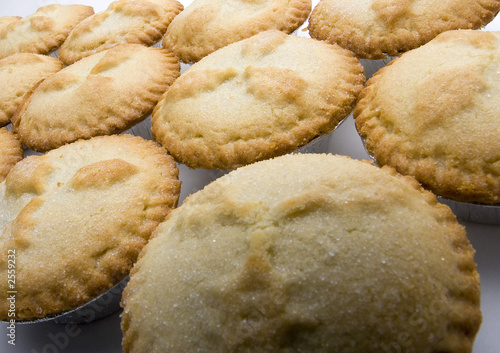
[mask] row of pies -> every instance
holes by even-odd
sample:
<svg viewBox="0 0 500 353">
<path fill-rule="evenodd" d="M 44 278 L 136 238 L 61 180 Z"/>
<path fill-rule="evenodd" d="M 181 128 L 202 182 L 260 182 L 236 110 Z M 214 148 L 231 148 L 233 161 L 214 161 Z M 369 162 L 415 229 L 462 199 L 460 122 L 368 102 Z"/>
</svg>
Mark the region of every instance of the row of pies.
<svg viewBox="0 0 500 353">
<path fill-rule="evenodd" d="M 338 44 L 353 51 L 359 57 L 373 59 L 383 58 L 387 55 L 395 56 L 422 45 L 444 31 L 459 29 L 477 29 L 491 21 L 500 8 L 499 0 L 449 0 L 438 2 L 396 2 L 389 0 L 376 0 L 358 3 L 347 1 L 321 0 L 311 13 L 311 0 L 274 0 L 250 2 L 244 1 L 209 1 L 195 0 L 185 10 L 182 4 L 175 0 L 118 0 L 111 3 L 107 9 L 96 14 L 91 6 L 54 4 L 41 7 L 34 14 L 24 17 L 8 16 L 0 18 L 0 59 L 18 52 L 47 54 L 60 47 L 59 57 L 65 65 L 69 65 L 85 57 L 121 44 L 137 43 L 149 46 L 163 39 L 163 46 L 170 49 L 185 62 L 195 62 L 216 50 L 233 42 L 250 37 L 265 30 L 274 29 L 289 33 L 296 29 L 309 17 L 309 34 L 314 38 Z"/>
<path fill-rule="evenodd" d="M 311 4 L 304 1 L 209 2 L 196 0 L 184 10 L 175 1 L 118 1 L 94 16 L 88 7 L 51 5 L 28 17 L 0 20 L 0 49 L 9 51 L 0 62 L 0 82 L 10 96 L 0 99 L 2 125 L 12 124 L 12 131 L 0 128 L 0 159 L 6 160 L 0 185 L 0 253 L 16 252 L 15 311 L 7 300 L 0 301 L 0 319 L 32 320 L 75 309 L 122 281 L 133 268 L 122 302 L 125 352 L 204 351 L 222 352 L 251 351 L 383 351 L 410 346 L 412 351 L 470 352 L 481 321 L 479 280 L 470 243 L 451 211 L 421 186 L 450 199 L 494 205 L 500 202 L 500 33 L 457 29 L 476 28 L 490 21 L 500 8 L 500 1 L 443 1 L 422 5 L 405 2 L 372 1 L 368 12 L 349 4 L 342 8 L 339 1 L 321 1 L 309 18 L 311 39 L 288 35 L 309 17 Z M 287 154 L 330 132 L 352 112 L 366 147 L 382 168 L 340 156 Z M 177 209 L 180 186 L 176 161 L 193 168 L 236 169 L 190 197 Z M 39 33 L 62 27 L 72 29 L 44 55 L 60 46 L 58 59 L 20 49 L 11 33 Z M 366 82 L 360 59 L 399 54 L 408 50 Z M 143 120 L 151 113 L 153 141 L 120 133 Z M 142 29 L 134 36 L 131 29 L 112 38 L 104 32 L 123 28 L 123 22 L 137 24 Z M 46 154 L 22 159 L 22 145 Z M 0 273 L 8 274 L 7 257 L 0 257 Z M 196 62 L 181 75 L 179 62 Z M 0 281 L 0 292 L 7 293 L 12 282 Z M 351 30 L 340 28 L 341 20 L 350 19 Z M 58 16 L 80 19 L 63 25 Z M 163 48 L 149 47 L 163 37 Z M 368 21 L 381 25 L 362 29 Z M 168 18 L 166 25 L 154 21 Z"/>
<path fill-rule="evenodd" d="M 379 164 L 394 166 L 400 173 L 413 175 L 424 185 L 439 195 L 458 201 L 494 204 L 500 202 L 498 130 L 498 37 L 496 33 L 460 30 L 446 31 L 430 43 L 409 53 L 371 80 L 361 95 L 365 82 L 362 66 L 353 52 L 323 41 L 286 35 L 305 20 L 310 10 L 305 4 L 296 4 L 296 11 L 287 8 L 288 26 L 275 25 L 283 31 L 269 30 L 242 41 L 236 40 L 253 33 L 245 33 L 238 37 L 223 36 L 227 42 L 214 44 L 212 39 L 198 39 L 203 34 L 209 37 L 221 32 L 214 27 L 227 15 L 227 6 L 195 2 L 179 14 L 183 6 L 170 0 L 162 6 L 147 0 L 149 12 L 142 1 L 115 1 L 103 12 L 89 16 L 88 7 L 77 5 L 50 5 L 43 7 L 33 15 L 2 25 L 0 41 L 0 49 L 23 51 L 25 47 L 10 45 L 18 31 L 40 29 L 34 24 L 65 28 L 68 39 L 62 42 L 59 57 L 70 48 L 86 48 L 79 57 L 66 62 L 67 68 L 56 58 L 29 53 L 17 53 L 0 60 L 0 81 L 3 87 L 0 99 L 0 125 L 12 124 L 12 128 L 24 146 L 37 151 L 47 151 L 77 140 L 122 132 L 144 120 L 153 110 L 152 136 L 169 151 L 176 160 L 192 168 L 231 169 L 293 151 L 321 135 L 328 134 L 351 112 L 361 96 L 354 113 L 358 130 Z M 195 59 L 186 59 L 180 43 L 196 52 L 198 41 L 212 45 Z M 327 3 L 321 2 L 313 11 L 309 27 L 312 35 L 321 39 L 315 24 Z M 468 25 L 474 27 L 491 20 L 492 7 L 484 6 L 479 20 Z M 180 61 L 175 53 L 185 60 L 199 60 L 180 77 Z M 136 41 L 153 45 L 166 32 L 163 49 L 124 43 Z M 18 151 L 15 156 L 5 156 L 9 167 L 21 157 Z M 140 27 L 142 31 L 125 30 L 121 24 L 127 20 L 131 28 Z M 177 27 L 184 34 L 178 38 L 171 34 Z M 161 26 L 147 15 L 166 20 Z M 143 41 L 144 33 L 151 34 L 149 41 Z"/>
</svg>

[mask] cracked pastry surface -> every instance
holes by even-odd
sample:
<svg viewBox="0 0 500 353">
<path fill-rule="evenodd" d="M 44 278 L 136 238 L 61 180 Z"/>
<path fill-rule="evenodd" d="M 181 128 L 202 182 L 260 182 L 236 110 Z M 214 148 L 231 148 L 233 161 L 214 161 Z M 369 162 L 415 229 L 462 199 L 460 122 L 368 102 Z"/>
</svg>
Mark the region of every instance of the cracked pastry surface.
<svg viewBox="0 0 500 353">
<path fill-rule="evenodd" d="M 137 44 L 128 44 L 118 46 L 82 59 L 75 63 L 66 67 L 41 83 L 25 97 L 21 105 L 12 118 L 13 130 L 17 132 L 24 145 L 36 151 L 46 151 L 80 139 L 86 139 L 99 135 L 107 135 L 122 132 L 146 118 L 167 88 L 180 75 L 180 66 L 179 59 L 165 49 L 148 47 Z"/>
<path fill-rule="evenodd" d="M 63 65 L 58 59 L 43 55 L 28 53 L 17 53 L 0 60 L 0 85 L 2 88 L 0 91 L 0 127 L 10 123 L 11 118 L 21 103 L 25 94 L 39 82 L 44 79 L 62 69 Z"/>
<path fill-rule="evenodd" d="M 362 66 L 352 53 L 342 48 L 308 38 L 302 38 L 274 30 L 267 31 L 220 49 L 194 64 L 176 80 L 164 94 L 153 112 L 152 129 L 154 138 L 167 148 L 176 160 L 192 168 L 229 169 L 293 151 L 307 143 L 317 136 L 331 132 L 351 111 L 364 84 L 365 79 Z"/>
<path fill-rule="evenodd" d="M 161 40 L 173 18 L 183 10 L 183 5 L 175 0 L 119 0 L 111 3 L 107 9 L 92 16 L 79 23 L 72 31 L 61 47 L 58 53 L 60 58 L 67 66 L 85 57 L 121 44 L 134 43 L 150 46 Z"/>
<path fill-rule="evenodd" d="M 500 32 L 492 32 L 468 30 L 447 31 L 425 45 L 405 54 L 377 73 L 368 82 L 354 111 L 356 126 L 361 136 L 365 139 L 367 148 L 380 165 L 390 165 L 403 174 L 412 175 L 425 186 L 439 195 L 456 201 L 495 204 L 500 204 L 500 68 Z"/>
<path fill-rule="evenodd" d="M 89 16 L 93 15 L 94 11 L 92 7 L 83 5 L 68 5 L 50 4 L 38 8 L 36 12 L 23 18 L 10 17 L 0 25 L 0 59 L 18 52 L 24 52 L 42 54 L 49 54 L 58 48 L 65 40 L 73 28 L 81 21 Z"/>
<path fill-rule="evenodd" d="M 462 227 L 447 206 L 438 203 L 434 195 L 423 189 L 413 178 L 401 176 L 389 167 L 381 168 L 342 156 L 310 154 L 297 154 L 278 157 L 240 168 L 218 179 L 191 196 L 158 227 L 153 238 L 141 254 L 122 297 L 123 350 L 127 353 L 152 352 L 354 352 L 384 352 L 394 349 L 395 343 L 413 352 L 432 352 L 469 353 L 481 320 L 479 279 L 471 246 Z"/>
<path fill-rule="evenodd" d="M 23 151 L 21 142 L 15 134 L 9 130 L 5 128 L 0 128 L 0 182 L 4 181 L 8 173 L 13 166 L 23 158 Z"/>
<path fill-rule="evenodd" d="M 381 59 L 390 56 L 395 56 L 424 44 L 440 33 L 450 30 L 463 29 L 477 29 L 487 24 L 493 19 L 500 9 L 500 0 L 442 0 L 438 1 L 420 0 L 377 0 L 349 1 L 321 0 L 313 10 L 309 20 L 309 32 L 311 37 L 338 44 L 355 52 L 360 58 L 375 59 Z"/>
<path fill-rule="evenodd" d="M 154 143 L 132 135 L 113 135 L 79 141 L 48 152 L 44 155 L 27 157 L 16 165 L 0 185 L 0 250 L 6 254 L 8 249 L 14 249 L 16 253 L 16 320 L 31 320 L 74 309 L 96 297 L 123 280 L 128 273 L 143 246 L 147 243 L 151 233 L 177 203 L 180 186 L 177 166 L 165 150 Z M 4 299 L 0 305 L 0 318 L 7 321 L 8 302 Z M 7 257 L 1 256 L 0 261 L 0 273 L 7 277 Z M 7 281 L 2 281 L 0 288 L 4 294 L 8 292 Z"/>
<path fill-rule="evenodd" d="M 308 17 L 312 7 L 311 0 L 214 0 L 195 0 L 180 14 L 172 21 L 163 39 L 163 46 L 172 49 L 184 63 L 196 62 L 207 55 L 229 44 L 252 36 L 260 32 L 273 29 L 289 33 L 297 29 Z"/>
</svg>

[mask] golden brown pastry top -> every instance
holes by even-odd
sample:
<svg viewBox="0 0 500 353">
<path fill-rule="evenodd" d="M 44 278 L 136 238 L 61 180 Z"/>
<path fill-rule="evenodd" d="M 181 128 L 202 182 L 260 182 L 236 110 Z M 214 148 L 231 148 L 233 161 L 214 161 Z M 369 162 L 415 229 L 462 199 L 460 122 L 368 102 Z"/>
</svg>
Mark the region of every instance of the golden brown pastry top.
<svg viewBox="0 0 500 353">
<path fill-rule="evenodd" d="M 166 151 L 150 141 L 129 135 L 114 135 L 94 138 L 69 144 L 40 156 L 30 156 L 18 163 L 9 173 L 6 180 L 0 184 L 0 249 L 5 255 L 10 248 L 16 251 L 16 320 L 30 320 L 74 309 L 99 295 L 123 280 L 134 263 L 141 249 L 147 242 L 151 233 L 177 203 L 180 186 L 177 167 Z M 3 255 L 0 259 L 0 275 L 7 277 L 7 258 Z M 0 319 L 7 319 L 8 303 L 5 299 L 0 305 Z M 7 293 L 7 281 L 0 281 L 0 291 Z"/>
<path fill-rule="evenodd" d="M 331 132 L 352 110 L 365 81 L 362 65 L 350 52 L 337 46 L 272 30 L 264 32 L 220 49 L 194 64 L 170 87 L 155 108 L 152 120 L 152 134 L 177 160 L 193 168 L 229 169 L 293 151 L 309 142 L 317 136 Z"/>
<path fill-rule="evenodd" d="M 500 0 L 441 0 L 437 1 L 419 0 L 379 0 L 349 1 L 321 0 L 313 10 L 309 22 L 309 33 L 314 38 L 338 44 L 353 51 L 361 58 L 376 59 L 385 58 L 386 55 L 395 56 L 424 44 L 432 39 L 437 35 L 445 31 L 459 29 L 478 29 L 491 21 L 500 9 Z"/>
<path fill-rule="evenodd" d="M 379 164 L 393 166 L 401 173 L 415 176 L 420 182 L 439 195 L 458 201 L 494 204 L 500 203 L 500 74 L 500 32 L 492 32 L 468 30 L 447 31 L 427 44 L 406 54 L 378 72 L 368 83 L 354 112 L 357 129 L 365 140 L 367 149 L 376 159 Z"/>
<path fill-rule="evenodd" d="M 87 18 L 75 27 L 61 47 L 58 53 L 60 58 L 67 66 L 85 57 L 121 44 L 136 43 L 150 46 L 161 40 L 173 18 L 183 10 L 183 5 L 175 0 L 118 0 L 111 3 L 107 9 Z"/>
<path fill-rule="evenodd" d="M 73 28 L 81 21 L 87 17 L 93 15 L 94 11 L 92 7 L 83 5 L 67 5 L 51 4 L 40 7 L 35 13 L 23 18 L 20 18 L 5 25 L 0 25 L 0 58 L 2 58 L 20 52 L 25 52 L 43 54 L 48 54 L 57 49 L 65 40 Z"/>
<path fill-rule="evenodd" d="M 11 118 L 21 103 L 25 95 L 37 84 L 44 79 L 50 76 L 63 68 L 63 64 L 56 58 L 44 55 L 28 53 L 17 53 L 0 60 L 0 126 L 10 123 Z"/>
<path fill-rule="evenodd" d="M 229 44 L 252 36 L 260 32 L 273 29 L 282 31 L 286 33 L 291 33 L 301 25 L 308 17 L 312 7 L 311 0 L 194 0 L 186 9 L 173 20 L 163 39 L 163 46 L 172 49 L 180 58 L 184 62 L 188 63 L 197 61 L 209 54 Z"/>
<path fill-rule="evenodd" d="M 107 135 L 124 131 L 148 116 L 157 102 L 168 87 L 180 75 L 180 66 L 179 59 L 165 49 L 148 47 L 137 44 L 124 44 L 82 59 L 60 71 L 44 81 L 28 94 L 12 119 L 13 128 L 27 147 L 40 151 L 46 151 L 83 138 L 87 139 L 99 135 Z"/>
<path fill-rule="evenodd" d="M 306 154 L 295 154 L 259 162 L 236 170 L 218 179 L 190 197 L 157 228 L 155 236 L 145 248 L 132 272 L 122 300 L 124 311 L 122 316 L 123 348 L 125 353 L 150 352 L 353 352 L 382 352 L 393 349 L 394 341 L 414 352 L 471 352 L 473 340 L 481 321 L 479 280 L 471 246 L 462 227 L 448 207 L 438 203 L 431 193 L 423 190 L 413 178 L 400 176 L 392 168 L 381 168 L 341 156 Z"/>
</svg>

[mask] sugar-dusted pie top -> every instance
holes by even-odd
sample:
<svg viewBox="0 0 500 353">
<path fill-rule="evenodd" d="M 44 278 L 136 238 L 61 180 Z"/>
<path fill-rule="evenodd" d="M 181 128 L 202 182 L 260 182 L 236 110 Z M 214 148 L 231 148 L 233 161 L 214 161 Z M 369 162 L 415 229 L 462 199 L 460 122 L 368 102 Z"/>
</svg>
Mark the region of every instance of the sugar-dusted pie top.
<svg viewBox="0 0 500 353">
<path fill-rule="evenodd" d="M 17 53 L 0 60 L 0 126 L 10 123 L 11 118 L 21 103 L 25 94 L 29 92 L 34 86 L 42 80 L 50 76 L 63 68 L 63 64 L 56 58 L 44 55 L 29 53 Z"/>
<path fill-rule="evenodd" d="M 155 228 L 177 203 L 180 186 L 177 167 L 165 150 L 154 143 L 132 135 L 113 135 L 78 141 L 48 152 L 44 155 L 27 157 L 14 167 L 0 186 L 0 249 L 5 255 L 9 249 L 16 251 L 16 320 L 30 320 L 74 309 L 101 294 L 124 279 Z M 9 303 L 5 300 L 0 303 L 0 319 L 8 320 Z M 0 274 L 6 278 L 8 269 L 6 255 L 0 258 Z M 0 281 L 0 291 L 7 293 L 7 281 Z"/>
<path fill-rule="evenodd" d="M 183 5 L 175 0 L 118 0 L 111 3 L 107 9 L 92 16 L 79 23 L 72 31 L 61 47 L 58 53 L 60 58 L 67 66 L 85 57 L 121 44 L 136 43 L 150 46 L 161 40 L 169 24 L 176 15 L 183 10 Z"/>
<path fill-rule="evenodd" d="M 359 57 L 371 59 L 385 58 L 386 55 L 395 56 L 424 44 L 432 39 L 437 35 L 445 31 L 459 29 L 478 29 L 491 21 L 500 9 L 500 0 L 354 0 L 347 1 L 321 0 L 314 9 L 309 20 L 309 32 L 312 37 L 338 44 L 355 52 Z"/>
<path fill-rule="evenodd" d="M 179 59 L 168 50 L 143 46 L 138 44 L 124 44 L 82 59 L 72 65 L 66 67 L 40 84 L 26 97 L 12 119 L 14 129 L 19 135 L 23 144 L 34 150 L 45 151 L 79 139 L 122 132 L 147 117 L 152 111 L 154 106 L 168 87 L 180 74 Z"/>
<path fill-rule="evenodd" d="M 82 20 L 94 14 L 93 8 L 85 5 L 68 5 L 50 4 L 38 8 L 36 12 L 23 18 L 15 17 L 9 17 L 6 22 L 0 25 L 0 59 L 18 52 L 24 52 L 42 54 L 48 54 L 57 49 L 65 40 L 73 28 Z"/>
<path fill-rule="evenodd" d="M 260 32 L 273 29 L 282 31 L 286 33 L 290 33 L 297 29 L 309 16 L 312 6 L 311 0 L 194 0 L 186 9 L 173 20 L 166 33 L 163 40 L 164 47 L 170 48 L 186 63 L 195 62 L 218 49 L 229 44 L 252 36 Z"/>
<path fill-rule="evenodd" d="M 153 112 L 152 131 L 155 138 L 169 150 L 176 159 L 192 168 L 229 169 L 293 151 L 307 143 L 317 136 L 331 132 L 351 111 L 364 84 L 365 78 L 361 64 L 350 52 L 339 47 L 311 39 L 294 36 L 274 30 L 260 33 L 252 37 L 222 48 L 194 64 L 178 78 L 163 96 Z"/>
<path fill-rule="evenodd" d="M 365 140 L 368 151 L 376 158 L 378 163 L 392 166 L 402 173 L 415 176 L 419 181 L 439 195 L 458 201 L 496 204 L 500 202 L 500 32 L 493 32 L 460 30 L 445 32 L 424 46 L 407 53 L 377 73 L 368 83 L 354 112 L 357 129 Z"/>
<path fill-rule="evenodd" d="M 431 193 L 423 190 L 413 178 L 400 176 L 390 167 L 381 168 L 342 156 L 307 154 L 295 154 L 255 163 L 238 169 L 218 179 L 191 196 L 158 227 L 153 238 L 145 248 L 132 272 L 122 299 L 123 350 L 127 353 L 146 352 L 353 352 L 381 352 L 393 349 L 395 341 L 403 344 L 411 352 L 470 352 L 481 321 L 479 280 L 471 246 L 462 227 L 448 207 L 438 203 Z"/>
</svg>

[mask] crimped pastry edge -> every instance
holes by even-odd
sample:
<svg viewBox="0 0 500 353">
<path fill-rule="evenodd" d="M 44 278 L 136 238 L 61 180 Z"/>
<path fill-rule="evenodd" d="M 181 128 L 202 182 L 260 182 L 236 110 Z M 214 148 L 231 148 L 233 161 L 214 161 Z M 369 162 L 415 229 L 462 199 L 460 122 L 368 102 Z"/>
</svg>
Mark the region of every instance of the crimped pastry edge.
<svg viewBox="0 0 500 353">
<path fill-rule="evenodd" d="M 334 105 L 329 102 L 324 102 L 328 107 L 328 116 L 321 116 L 320 122 L 314 121 L 308 124 L 304 119 L 291 130 L 281 133 L 271 134 L 267 136 L 246 140 L 239 140 L 220 146 L 209 146 L 205 144 L 198 144 L 193 140 L 181 143 L 169 137 L 169 132 L 162 126 L 161 115 L 166 113 L 162 112 L 162 107 L 168 96 L 170 90 L 167 90 L 153 110 L 152 119 L 152 129 L 153 139 L 159 142 L 167 148 L 177 161 L 186 165 L 191 168 L 220 169 L 234 169 L 258 161 L 292 152 L 306 145 L 315 138 L 332 132 L 351 112 L 355 107 L 359 93 L 365 84 L 364 71 L 358 59 L 349 51 L 335 44 L 322 43 L 330 49 L 334 50 L 345 59 L 345 63 L 353 69 L 348 74 L 349 79 L 338 83 L 337 91 L 351 98 L 343 100 L 344 106 Z M 300 38 L 300 40 L 317 40 L 306 38 Z"/>
<path fill-rule="evenodd" d="M 314 8 L 309 19 L 308 29 L 311 36 L 313 38 L 339 44 L 343 47 L 353 51 L 359 58 L 370 59 L 384 59 L 390 56 L 399 56 L 403 53 L 416 48 L 430 41 L 440 33 L 450 30 L 463 29 L 478 29 L 490 22 L 496 15 L 500 9 L 500 1 L 496 0 L 478 0 L 475 10 L 476 18 L 471 18 L 456 16 L 453 20 L 441 21 L 436 20 L 434 23 L 420 29 L 414 29 L 398 28 L 398 33 L 389 32 L 379 36 L 371 35 L 369 39 L 359 29 L 354 27 L 349 29 L 349 34 L 346 36 L 346 28 L 338 28 L 331 25 L 322 15 L 322 11 L 329 11 L 322 8 L 328 6 L 328 0 L 321 0 Z"/>
<path fill-rule="evenodd" d="M 500 205 L 500 179 L 495 185 L 488 187 L 489 183 L 482 183 L 483 187 L 475 183 L 473 190 L 464 191 L 459 185 L 471 184 L 466 176 L 462 176 L 459 169 L 453 170 L 453 178 L 444 174 L 449 171 L 439 164 L 431 164 L 419 159 L 409 159 L 403 154 L 399 153 L 396 145 L 392 144 L 390 146 L 380 141 L 391 134 L 384 128 L 384 123 L 379 121 L 381 114 L 375 93 L 378 82 L 387 70 L 391 70 L 392 65 L 397 65 L 397 60 L 393 60 L 374 74 L 367 82 L 366 86 L 360 94 L 357 104 L 353 111 L 353 116 L 355 120 L 355 125 L 369 155 L 380 165 L 389 165 L 395 168 L 399 173 L 413 176 L 425 187 L 437 195 L 457 202 L 495 206 Z M 438 35 L 436 40 L 453 33 L 452 31 Z M 485 180 L 487 176 L 476 175 L 477 180 Z"/>
<path fill-rule="evenodd" d="M 128 100 L 117 102 L 113 118 L 108 117 L 105 124 L 80 128 L 76 131 L 60 130 L 62 129 L 55 130 L 50 127 L 38 126 L 37 130 L 30 129 L 26 134 L 20 130 L 22 122 L 23 116 L 38 86 L 36 86 L 26 94 L 20 106 L 12 118 L 12 122 L 13 130 L 18 133 L 24 145 L 33 150 L 41 152 L 47 151 L 75 141 L 79 139 L 89 139 L 95 136 L 115 134 L 125 131 L 146 118 L 150 115 L 154 107 L 164 92 L 175 80 L 180 74 L 180 63 L 178 58 L 170 51 L 162 48 L 145 47 L 149 50 L 163 53 L 162 64 L 165 70 L 160 74 L 155 77 L 155 82 L 148 81 L 148 86 L 140 92 L 134 92 L 133 107 Z M 108 50 L 117 50 L 122 47 L 134 48 L 136 46 L 144 47 L 136 44 L 125 44 Z M 90 130 L 85 131 L 86 128 L 90 128 Z M 125 110 L 121 107 L 127 107 Z"/>
<path fill-rule="evenodd" d="M 0 183 L 4 181 L 8 173 L 13 166 L 23 158 L 23 152 L 22 145 L 17 135 L 6 128 L 0 128 Z"/>
<path fill-rule="evenodd" d="M 81 5 L 67 5 L 51 4 L 40 7 L 32 16 L 36 16 L 40 15 L 38 12 L 44 13 L 48 9 L 61 6 L 70 6 L 81 11 L 74 11 L 76 15 L 73 21 L 69 21 L 62 32 L 56 33 L 52 33 L 48 36 L 46 35 L 41 38 L 34 39 L 30 44 L 22 48 L 20 52 L 26 52 L 46 55 L 54 51 L 61 46 L 75 25 L 84 19 L 94 14 L 94 10 L 91 6 Z M 11 51 L 4 52 L 0 51 L 0 58 L 2 58 L 15 53 Z M 23 22 L 23 19 L 18 20 Z M 43 13 L 42 16 L 46 16 Z M 12 24 L 18 26 L 14 23 Z"/>
<path fill-rule="evenodd" d="M 30 321 L 76 309 L 105 292 L 122 281 L 128 275 L 131 268 L 142 248 L 146 244 L 155 228 L 173 209 L 177 207 L 180 191 L 179 171 L 172 157 L 155 142 L 131 135 L 100 136 L 87 140 L 80 140 L 57 149 L 35 158 L 49 159 L 53 158 L 58 159 L 57 155 L 62 151 L 76 149 L 82 144 L 99 144 L 103 146 L 108 145 L 112 148 L 119 146 L 142 152 L 147 154 L 146 158 L 158 168 L 164 176 L 164 180 L 158 180 L 157 193 L 151 195 L 150 203 L 145 211 L 140 230 L 137 234 L 144 240 L 136 249 L 129 249 L 127 244 L 123 244 L 126 254 L 135 253 L 135 258 L 112 259 L 115 263 L 114 272 L 105 274 L 105 282 L 95 281 L 92 286 L 86 287 L 82 285 L 77 278 L 68 277 L 65 283 L 73 288 L 83 290 L 82 292 L 71 293 L 71 297 L 63 298 L 59 295 L 57 288 L 50 288 L 44 292 L 39 287 L 34 294 L 21 293 L 21 288 L 17 288 L 18 294 L 16 300 L 16 321 Z M 7 320 L 7 304 L 1 306 L 0 319 Z M 43 307 L 47 309 L 41 313 L 37 312 L 35 308 Z M 1 259 L 0 264 L 5 265 L 7 259 Z M 22 243 L 17 251 L 21 251 L 24 245 Z M 17 258 L 21 259 L 20 254 L 16 252 Z M 103 278 L 103 273 L 99 273 L 99 278 Z M 36 273 L 37 278 L 41 276 Z"/>
<path fill-rule="evenodd" d="M 452 311 L 455 311 L 446 329 L 449 335 L 445 340 L 440 342 L 436 350 L 457 353 L 470 353 L 482 320 L 482 315 L 480 309 L 480 281 L 474 258 L 474 250 L 467 238 L 465 228 L 458 223 L 455 216 L 448 206 L 439 203 L 433 193 L 425 189 L 412 177 L 399 174 L 395 169 L 389 166 L 378 167 L 374 166 L 374 168 L 380 169 L 423 194 L 422 197 L 430 207 L 434 208 L 437 221 L 447 228 L 447 236 L 450 241 L 450 246 L 458 258 L 457 268 L 463 275 L 455 281 L 455 286 L 446 293 L 447 298 L 453 302 Z M 130 325 L 134 315 L 126 307 L 128 298 L 133 295 L 133 289 L 129 284 L 125 289 L 122 297 L 121 306 L 125 309 L 122 315 L 121 327 L 123 335 L 122 346 L 124 352 L 142 353 L 136 348 L 133 342 L 139 338 L 139 333 L 131 329 Z M 141 259 L 148 255 L 147 247 L 140 255 L 137 263 L 131 271 L 131 277 L 142 270 Z M 198 194 L 205 192 L 203 190 L 186 199 L 183 204 L 196 203 L 201 199 L 203 204 L 207 199 Z M 181 206 L 169 214 L 165 222 L 169 222 L 169 219 L 182 212 L 185 206 Z M 347 156 L 321 154 L 326 157 L 353 159 Z M 233 175 L 253 166 L 247 166 L 229 174 Z M 223 176 L 211 184 L 220 183 L 228 176 Z M 274 158 L 272 159 L 290 158 L 291 154 Z M 374 165 L 369 161 L 363 160 L 358 162 Z M 158 237 L 158 232 L 162 230 L 158 227 L 154 237 Z M 218 208 L 213 212 L 225 212 Z M 245 214 L 250 211 L 246 208 L 241 208 L 245 210 Z M 255 164 L 271 162 L 267 160 Z"/>
<path fill-rule="evenodd" d="M 246 25 L 242 25 L 235 29 L 236 33 L 227 33 L 223 36 L 219 36 L 211 38 L 210 45 L 201 45 L 199 46 L 191 44 L 180 45 L 172 37 L 171 32 L 178 26 L 184 25 L 182 14 L 174 19 L 164 35 L 162 44 L 164 48 L 169 48 L 185 63 L 194 63 L 213 52 L 232 43 L 245 39 L 267 30 L 276 29 L 289 34 L 298 28 L 308 17 L 312 8 L 312 4 L 311 0 L 291 0 L 287 6 L 282 9 L 278 15 L 272 11 L 270 16 L 275 20 L 271 23 L 269 23 L 267 16 L 261 16 L 267 20 L 253 19 L 248 19 Z M 266 15 L 269 15 L 269 11 L 266 11 Z M 197 5 L 193 3 L 191 6 Z"/>
<path fill-rule="evenodd" d="M 61 46 L 58 53 L 60 59 L 65 65 L 69 65 L 83 58 L 104 50 L 107 50 L 117 45 L 115 41 L 117 36 L 111 35 L 107 41 L 89 49 L 79 49 L 74 47 L 78 45 L 78 33 L 84 31 L 91 31 L 90 24 L 94 19 L 98 15 L 111 12 L 110 7 L 106 8 L 108 9 L 87 18 L 78 24 L 71 32 L 68 37 Z M 152 23 L 148 23 L 149 26 L 140 30 L 129 31 L 126 37 L 123 38 L 124 43 L 120 44 L 130 43 L 141 44 L 147 46 L 151 46 L 161 40 L 173 18 L 179 14 L 185 8 L 182 4 L 176 0 L 170 0 L 171 8 L 168 12 L 165 8 L 163 9 L 170 14 Z M 99 27 L 99 24 L 93 27 Z"/>
</svg>

